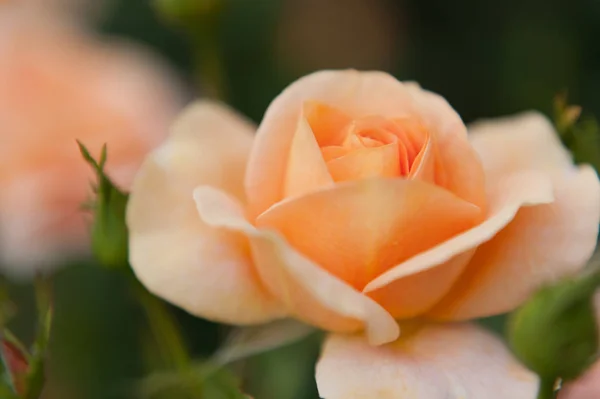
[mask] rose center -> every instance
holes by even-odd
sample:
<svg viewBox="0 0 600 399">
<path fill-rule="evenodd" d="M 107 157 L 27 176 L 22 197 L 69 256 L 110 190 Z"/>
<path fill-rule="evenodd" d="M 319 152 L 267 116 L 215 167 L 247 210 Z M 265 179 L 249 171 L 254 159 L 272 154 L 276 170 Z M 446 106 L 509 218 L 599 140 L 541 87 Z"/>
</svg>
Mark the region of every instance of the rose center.
<svg viewBox="0 0 600 399">
<path fill-rule="evenodd" d="M 344 181 L 362 179 L 372 177 L 410 177 L 419 169 L 420 161 L 423 157 L 418 155 L 423 153 L 429 140 L 429 135 L 419 122 L 413 119 L 390 119 L 379 116 L 366 116 L 353 118 L 339 110 L 321 103 L 306 103 L 305 108 L 305 114 L 308 122 L 315 135 L 328 169 L 334 181 Z"/>
</svg>

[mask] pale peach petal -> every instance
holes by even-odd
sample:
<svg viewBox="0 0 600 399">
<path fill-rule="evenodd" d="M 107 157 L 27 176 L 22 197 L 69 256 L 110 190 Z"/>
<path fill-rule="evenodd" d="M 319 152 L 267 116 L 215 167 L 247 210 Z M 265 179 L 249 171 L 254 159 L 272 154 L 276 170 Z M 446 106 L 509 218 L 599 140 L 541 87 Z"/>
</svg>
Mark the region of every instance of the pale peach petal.
<svg viewBox="0 0 600 399">
<path fill-rule="evenodd" d="M 289 150 L 303 105 L 307 101 L 311 100 L 333 106 L 351 117 L 374 115 L 390 118 L 412 115 L 415 111 L 412 100 L 402 83 L 386 73 L 378 72 L 360 72 L 352 70 L 344 71 L 320 71 L 301 78 L 284 90 L 270 105 L 258 130 L 250 158 L 245 183 L 248 196 L 251 216 L 258 215 L 283 197 L 285 168 L 289 154 Z"/>
<path fill-rule="evenodd" d="M 397 142 L 377 147 L 364 148 L 352 151 L 346 155 L 327 162 L 327 167 L 334 181 L 338 182 L 342 181 L 362 179 L 372 177 L 398 177 L 400 173 L 399 151 Z"/>
<path fill-rule="evenodd" d="M 467 319 L 507 312 L 521 304 L 528 296 L 542 285 L 579 271 L 590 258 L 596 245 L 600 215 L 600 183 L 595 171 L 588 165 L 575 170 L 569 170 L 553 177 L 554 203 L 521 209 L 512 222 L 502 230 L 490 241 L 480 246 L 464 273 L 449 293 L 434 310 L 431 315 L 436 318 L 447 319 Z"/>
<path fill-rule="evenodd" d="M 377 300 L 397 317 L 407 317 L 423 311 L 430 307 L 446 293 L 467 264 L 471 256 L 463 254 L 473 251 L 479 245 L 491 239 L 514 218 L 521 207 L 551 202 L 553 199 L 551 182 L 544 173 L 526 172 L 508 177 L 497 182 L 496 189 L 498 194 L 493 196 L 489 206 L 488 218 L 479 225 L 411 258 L 377 277 L 366 286 L 363 291 Z M 421 288 L 414 297 L 402 293 L 416 291 L 416 287 Z M 444 280 L 438 279 L 438 276 L 443 276 Z"/>
<path fill-rule="evenodd" d="M 436 149 L 436 184 L 446 188 L 462 198 L 477 205 L 484 210 L 486 201 L 485 188 L 485 175 L 479 158 L 467 139 L 466 129 L 460 117 L 449 105 L 444 98 L 434 93 L 422 89 L 417 85 L 411 84 L 406 86 L 409 92 L 419 108 L 422 122 L 430 133 L 436 135 L 435 141 Z"/>
<path fill-rule="evenodd" d="M 537 392 L 537 377 L 519 364 L 511 355 L 498 338 L 481 328 L 467 324 L 447 324 L 443 325 L 425 325 L 405 334 L 397 342 L 377 347 L 370 346 L 361 336 L 330 335 L 326 341 L 316 369 L 316 379 L 320 397 L 326 399 L 390 399 L 394 398 L 427 399 L 535 399 Z"/>
<path fill-rule="evenodd" d="M 138 278 L 150 291 L 198 316 L 229 323 L 254 323 L 266 321 L 285 314 L 278 304 L 261 286 L 253 268 L 246 239 L 238 234 L 218 230 L 203 223 L 196 213 L 192 190 L 198 185 L 207 183 L 223 189 L 239 198 L 243 198 L 242 182 L 246 158 L 252 141 L 253 126 L 224 107 L 212 103 L 200 102 L 189 107 L 175 124 L 170 139 L 147 158 L 134 183 L 127 209 L 127 221 L 130 232 L 130 262 Z"/>
<path fill-rule="evenodd" d="M 255 219 L 257 227 L 272 229 L 283 235 L 293 247 L 331 273 L 358 289 L 362 289 L 367 283 L 390 267 L 478 224 L 483 216 L 479 208 L 438 187 L 417 180 L 389 179 L 377 179 L 373 178 L 337 184 L 333 188 L 319 191 L 303 197 L 278 203 Z"/>
<path fill-rule="evenodd" d="M 298 126 L 290 147 L 285 181 L 284 196 L 289 197 L 302 195 L 333 183 L 332 178 L 310 126 L 305 118 L 300 118 L 298 122 Z"/>
<path fill-rule="evenodd" d="M 391 341 L 397 338 L 399 331 L 397 324 L 387 312 L 373 301 L 348 285 L 325 271 L 289 246 L 277 232 L 256 229 L 244 218 L 244 211 L 235 199 L 216 189 L 205 186 L 196 189 L 194 194 L 199 214 L 206 223 L 212 226 L 226 228 L 233 231 L 243 232 L 249 239 L 256 267 L 261 278 L 269 290 L 284 303 L 291 314 L 309 323 L 328 330 L 343 332 L 350 332 L 365 328 L 370 342 L 375 345 Z"/>
<path fill-rule="evenodd" d="M 561 143 L 557 134 L 550 121 L 540 113 L 534 112 L 526 112 L 519 115 L 476 122 L 469 126 L 469 134 L 471 143 L 481 158 L 487 179 L 492 182 L 504 175 L 528 169 L 542 170 L 548 172 L 573 168 L 572 160 L 568 151 Z"/>
<path fill-rule="evenodd" d="M 587 167 L 576 170 L 567 151 L 561 144 L 549 121 L 538 113 L 526 113 L 518 116 L 474 124 L 471 129 L 473 146 L 481 156 L 488 182 L 488 196 L 493 199 L 499 192 L 493 183 L 524 170 L 538 171 L 551 178 L 555 199 L 554 204 L 522 209 L 513 221 L 490 241 L 479 248 L 460 281 L 433 311 L 432 316 L 438 318 L 464 319 L 494 314 L 511 310 L 540 285 L 577 271 L 586 263 L 595 247 L 600 216 L 600 189 L 598 179 L 594 171 Z"/>
<path fill-rule="evenodd" d="M 600 361 L 597 361 L 592 367 L 585 372 L 583 376 L 579 377 L 576 381 L 565 384 L 563 388 L 558 395 L 558 399 L 596 399 L 600 398 Z"/>
</svg>

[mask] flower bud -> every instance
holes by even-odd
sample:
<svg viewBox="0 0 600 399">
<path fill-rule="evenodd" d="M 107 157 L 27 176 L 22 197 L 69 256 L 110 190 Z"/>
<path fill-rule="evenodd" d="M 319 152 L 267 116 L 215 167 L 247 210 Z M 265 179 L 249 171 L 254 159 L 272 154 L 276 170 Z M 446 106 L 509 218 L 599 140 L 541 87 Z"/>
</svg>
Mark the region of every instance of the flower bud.
<svg viewBox="0 0 600 399">
<path fill-rule="evenodd" d="M 27 384 L 26 377 L 29 370 L 29 364 L 28 355 L 25 350 L 9 340 L 3 337 L 0 341 L 0 351 L 4 367 L 14 391 L 17 395 L 23 395 L 27 392 L 26 385 Z"/>
<path fill-rule="evenodd" d="M 514 353 L 525 365 L 544 379 L 561 378 L 567 380 L 573 379 L 580 375 L 591 365 L 598 350 L 599 336 L 592 299 L 595 289 L 598 284 L 598 275 L 589 275 L 583 277 L 567 279 L 540 290 L 524 305 L 511 315 L 508 326 L 508 335 L 509 343 Z"/>
<path fill-rule="evenodd" d="M 108 267 L 123 267 L 128 265 L 128 232 L 125 220 L 125 215 L 128 196 L 114 185 L 104 172 L 103 168 L 106 161 L 106 147 L 103 148 L 99 163 L 95 161 L 83 145 L 79 144 L 81 152 L 86 161 L 93 167 L 97 175 L 97 183 L 94 189 L 96 197 L 90 207 L 93 214 L 93 222 L 91 231 L 92 249 L 100 263 Z"/>
</svg>

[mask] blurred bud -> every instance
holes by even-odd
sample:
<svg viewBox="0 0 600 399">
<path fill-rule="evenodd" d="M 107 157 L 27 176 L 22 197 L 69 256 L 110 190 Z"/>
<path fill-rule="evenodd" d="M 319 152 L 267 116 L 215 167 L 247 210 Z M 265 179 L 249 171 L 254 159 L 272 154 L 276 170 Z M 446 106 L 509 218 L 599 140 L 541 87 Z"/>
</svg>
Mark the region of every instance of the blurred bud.
<svg viewBox="0 0 600 399">
<path fill-rule="evenodd" d="M 572 129 L 579 118 L 582 110 L 580 106 L 573 105 L 569 105 L 567 101 L 567 97 L 566 93 L 561 93 L 555 97 L 554 105 L 555 121 L 556 128 L 561 135 L 567 134 L 570 129 Z"/>
<path fill-rule="evenodd" d="M 580 163 L 591 164 L 598 171 L 600 171 L 600 127 L 596 119 L 590 116 L 580 118 L 582 111 L 581 106 L 571 105 L 568 104 L 566 94 L 561 94 L 555 97 L 554 108 L 554 119 L 556 128 L 564 145 L 570 150 L 576 163 Z"/>
<path fill-rule="evenodd" d="M 26 385 L 26 379 L 29 368 L 28 355 L 24 348 L 5 337 L 1 341 L 1 351 L 3 363 L 13 389 L 15 393 L 21 396 L 25 395 L 27 390 Z"/>
<path fill-rule="evenodd" d="M 510 346 L 517 357 L 529 368 L 545 379 L 561 378 L 567 380 L 574 379 L 585 371 L 592 363 L 598 351 L 599 337 L 593 302 L 593 295 L 599 282 L 599 274 L 595 273 L 577 278 L 567 279 L 540 290 L 524 305 L 510 316 L 508 328 L 508 338 Z"/>
<path fill-rule="evenodd" d="M 222 4 L 224 0 L 154 0 L 154 5 L 159 15 L 172 24 L 190 28 L 192 24 L 196 24 L 200 21 L 210 19 L 220 11 Z"/>
<path fill-rule="evenodd" d="M 99 163 L 90 155 L 88 150 L 80 143 L 78 143 L 83 157 L 92 167 L 96 171 L 97 181 L 94 190 L 96 197 L 88 207 L 93 213 L 93 221 L 91 234 L 92 238 L 92 249 L 96 257 L 104 266 L 117 268 L 128 266 L 128 233 L 125 220 L 125 215 L 128 196 L 117 188 L 104 172 L 104 166 L 106 162 L 107 154 L 106 146 L 103 147 Z"/>
</svg>

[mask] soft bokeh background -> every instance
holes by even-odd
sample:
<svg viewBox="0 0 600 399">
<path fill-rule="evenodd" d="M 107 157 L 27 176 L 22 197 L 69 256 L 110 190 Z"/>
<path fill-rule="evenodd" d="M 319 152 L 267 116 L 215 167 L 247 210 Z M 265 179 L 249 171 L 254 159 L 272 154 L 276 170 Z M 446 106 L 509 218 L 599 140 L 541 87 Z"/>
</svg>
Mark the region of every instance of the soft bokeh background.
<svg viewBox="0 0 600 399">
<path fill-rule="evenodd" d="M 221 58 L 222 92 L 225 100 L 238 110 L 258 122 L 271 99 L 293 80 L 311 71 L 328 68 L 382 69 L 404 80 L 417 80 L 423 87 L 443 94 L 467 123 L 477 118 L 496 116 L 533 108 L 551 114 L 553 95 L 568 88 L 571 101 L 582 105 L 587 113 L 600 115 L 600 0 L 506 0 L 501 2 L 474 0 L 455 1 L 381 0 L 224 0 L 217 40 Z M 61 270 L 55 280 L 56 315 L 50 351 L 51 363 L 46 399 L 132 399 L 131 384 L 144 374 L 144 364 L 151 353 L 159 350 L 147 334 L 148 327 L 144 314 L 132 296 L 126 280 L 118 273 L 98 267 L 93 260 L 80 260 Z M 169 27 L 156 15 L 149 0 L 80 0 L 56 2 L 99 33 L 123 38 L 149 46 L 174 67 L 189 90 L 200 96 L 210 84 L 194 70 L 194 58 L 190 43 L 184 34 Z M 313 336 L 290 346 L 254 357 L 238 367 L 246 392 L 259 399 L 309 399 L 318 397 L 313 380 L 314 364 L 318 354 L 318 337 Z M 170 308 L 184 329 L 187 341 L 196 357 L 206 357 L 217 348 L 227 331 L 226 327 L 192 317 L 175 308 Z M 28 342 L 33 333 L 34 308 L 32 289 L 26 284 L 16 284 L 12 288 L 18 312 L 10 325 Z M 502 321 L 492 320 L 491 326 L 500 330 Z"/>
</svg>

